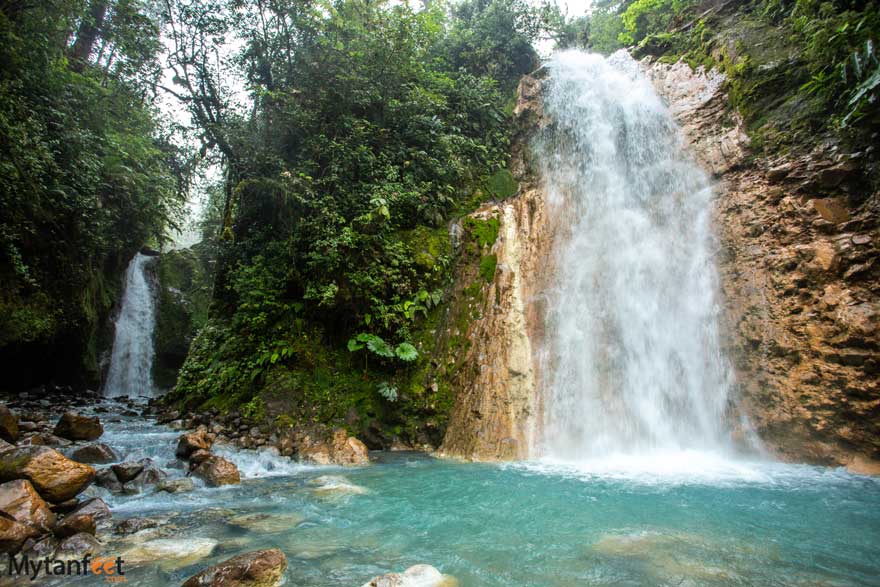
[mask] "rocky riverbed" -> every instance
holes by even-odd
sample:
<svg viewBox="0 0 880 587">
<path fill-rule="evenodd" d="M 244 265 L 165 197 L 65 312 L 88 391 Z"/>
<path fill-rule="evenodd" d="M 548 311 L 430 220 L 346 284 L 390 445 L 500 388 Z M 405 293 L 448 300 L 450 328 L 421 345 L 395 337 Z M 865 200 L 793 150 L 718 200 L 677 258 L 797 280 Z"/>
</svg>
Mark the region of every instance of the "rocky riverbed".
<svg viewBox="0 0 880 587">
<path fill-rule="evenodd" d="M 367 466 L 371 459 L 363 443 L 339 430 L 321 435 L 295 434 L 269 435 L 247 424 L 237 415 L 222 419 L 215 413 L 196 414 L 184 419 L 147 402 L 124 398 L 105 399 L 92 392 L 78 393 L 74 402 L 67 388 L 43 387 L 6 400 L 0 410 L 0 551 L 16 557 L 4 561 L 2 581 L 56 585 L 88 581 L 84 569 L 107 575 L 126 575 L 126 584 L 145 585 L 182 583 L 186 587 L 268 587 L 284 583 L 289 559 L 279 548 L 247 549 L 241 534 L 271 535 L 295 530 L 305 519 L 300 515 L 280 515 L 240 510 L 240 494 L 204 496 L 212 490 L 247 484 L 258 478 L 320 469 L 299 462 L 321 464 L 336 474 L 344 466 Z M 400 573 L 362 577 L 374 586 L 449 585 L 451 580 L 429 565 L 421 565 Z M 313 476 L 306 486 L 310 493 L 330 500 L 364 491 L 340 474 Z M 8 566 L 46 559 L 45 567 L 24 566 L 25 573 Z M 210 530 L 220 527 L 227 540 L 209 537 Z M 231 508 L 207 505 L 228 502 Z M 138 515 L 142 513 L 159 510 L 160 515 Z"/>
</svg>

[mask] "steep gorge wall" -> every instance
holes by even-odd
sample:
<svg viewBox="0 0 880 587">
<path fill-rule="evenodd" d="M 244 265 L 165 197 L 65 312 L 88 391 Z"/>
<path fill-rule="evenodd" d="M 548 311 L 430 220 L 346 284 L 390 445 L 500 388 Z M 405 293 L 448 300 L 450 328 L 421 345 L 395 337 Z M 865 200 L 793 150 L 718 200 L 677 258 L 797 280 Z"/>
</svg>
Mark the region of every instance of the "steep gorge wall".
<svg viewBox="0 0 880 587">
<path fill-rule="evenodd" d="M 493 279 L 481 287 L 474 319 L 468 324 L 465 336 L 469 343 L 453 383 L 457 390 L 457 397 L 440 452 L 447 456 L 479 460 L 506 460 L 527 458 L 534 443 L 540 419 L 540 403 L 537 391 L 540 377 L 536 349 L 540 343 L 542 294 L 544 281 L 550 274 L 549 259 L 554 228 L 544 203 L 544 195 L 529 165 L 528 139 L 537 127 L 545 123 L 541 103 L 541 80 L 527 75 L 521 82 L 518 91 L 518 102 L 514 113 L 520 133 L 514 142 L 512 169 L 520 184 L 518 194 L 504 201 L 483 207 L 471 216 L 478 219 L 495 218 L 499 221 L 499 235 L 490 253 L 498 260 Z"/>
<path fill-rule="evenodd" d="M 846 466 L 862 472 L 880 472 L 880 408 L 877 325 L 880 320 L 877 251 L 878 194 L 870 192 L 860 170 L 862 153 L 843 153 L 836 145 L 822 144 L 803 156 L 752 153 L 741 119 L 728 103 L 723 73 L 648 60 L 642 62 L 644 70 L 669 105 L 697 159 L 717 180 L 715 215 L 726 349 L 734 364 L 738 388 L 731 416 L 743 415 L 771 452 L 786 460 Z M 522 183 L 517 196 L 476 213 L 500 219 L 500 237 L 493 248 L 499 264 L 493 282 L 485 286 L 477 318 L 470 325 L 466 335 L 471 344 L 457 378 L 458 396 L 441 452 L 453 456 L 483 460 L 525 458 L 537 435 L 541 417 L 539 352 L 542 326 L 542 292 L 549 275 L 554 228 L 539 183 L 528 163 L 528 132 L 522 132 L 517 144 L 512 168 Z M 534 129 L 546 124 L 541 107 L 541 80 L 527 76 L 522 82 L 516 114 L 522 129 Z"/>
<path fill-rule="evenodd" d="M 846 466 L 858 471 L 880 471 L 880 403 L 877 325 L 880 318 L 877 253 L 878 193 L 871 193 L 861 172 L 863 153 L 845 153 L 834 144 L 819 144 L 812 152 L 798 156 L 751 153 L 740 119 L 729 107 L 721 73 L 692 69 L 682 61 L 672 65 L 646 60 L 643 67 L 676 116 L 697 159 L 717 178 L 715 219 L 720 246 L 718 255 L 728 350 L 736 370 L 740 406 L 767 447 L 783 459 Z"/>
</svg>

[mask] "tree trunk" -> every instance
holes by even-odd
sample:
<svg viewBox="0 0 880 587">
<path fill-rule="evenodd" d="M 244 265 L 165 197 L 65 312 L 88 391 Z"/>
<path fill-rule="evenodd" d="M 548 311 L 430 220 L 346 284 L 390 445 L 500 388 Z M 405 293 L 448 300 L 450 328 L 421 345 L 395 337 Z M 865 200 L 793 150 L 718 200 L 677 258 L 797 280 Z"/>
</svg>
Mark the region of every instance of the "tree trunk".
<svg viewBox="0 0 880 587">
<path fill-rule="evenodd" d="M 71 59 L 73 68 L 79 71 L 81 71 L 91 55 L 94 45 L 100 33 L 107 11 L 107 0 L 91 0 L 88 13 L 83 19 L 77 32 L 76 39 L 71 52 Z"/>
</svg>

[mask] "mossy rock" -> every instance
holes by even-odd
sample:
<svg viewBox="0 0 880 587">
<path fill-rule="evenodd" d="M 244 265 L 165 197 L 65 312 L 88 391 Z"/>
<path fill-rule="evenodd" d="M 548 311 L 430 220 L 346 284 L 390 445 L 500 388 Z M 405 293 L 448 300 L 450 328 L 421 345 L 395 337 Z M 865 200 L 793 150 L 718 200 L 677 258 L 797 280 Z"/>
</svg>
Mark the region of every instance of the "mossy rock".
<svg viewBox="0 0 880 587">
<path fill-rule="evenodd" d="M 508 198 L 516 194 L 519 189 L 519 184 L 508 169 L 503 169 L 490 176 L 486 183 L 486 190 L 494 197 L 500 199 Z"/>
<path fill-rule="evenodd" d="M 154 379 L 160 388 L 170 388 L 175 384 L 178 372 L 184 361 L 195 334 L 206 322 L 211 296 L 211 275 L 207 262 L 209 254 L 204 245 L 197 245 L 192 248 L 166 252 L 159 258 L 153 269 L 157 287 L 157 312 L 154 342 L 156 357 L 154 364 Z"/>
<path fill-rule="evenodd" d="M 500 221 L 496 216 L 485 220 L 470 217 L 465 220 L 465 226 L 468 230 L 476 242 L 480 251 L 485 247 L 491 247 L 496 241 L 499 233 Z"/>
<path fill-rule="evenodd" d="M 486 282 L 491 282 L 494 278 L 497 266 L 497 256 L 493 254 L 491 255 L 487 255 L 481 258 L 480 263 L 480 274 Z"/>
</svg>

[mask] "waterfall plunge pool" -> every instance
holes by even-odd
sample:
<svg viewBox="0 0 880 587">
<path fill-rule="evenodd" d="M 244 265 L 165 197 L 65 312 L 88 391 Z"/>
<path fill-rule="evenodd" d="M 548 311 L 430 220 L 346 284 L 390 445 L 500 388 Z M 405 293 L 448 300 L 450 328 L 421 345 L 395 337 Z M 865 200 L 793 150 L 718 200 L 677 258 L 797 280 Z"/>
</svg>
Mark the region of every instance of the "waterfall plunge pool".
<svg viewBox="0 0 880 587">
<path fill-rule="evenodd" d="M 507 464 L 463 464 L 410 453 L 378 453 L 376 465 L 360 468 L 303 466 L 270 453 L 227 449 L 217 451 L 238 463 L 244 478 L 239 486 L 177 494 L 151 493 L 135 496 L 113 496 L 92 488 L 108 501 L 116 518 L 155 516 L 165 518 L 159 537 L 178 542 L 181 553 L 194 544 L 209 544 L 214 551 L 208 556 L 176 559 L 172 555 L 128 565 L 126 586 L 173 586 L 207 566 L 246 550 L 268 547 L 282 548 L 289 560 L 286 585 L 310 587 L 360 586 L 373 576 L 425 562 L 456 578 L 461 586 L 499 587 L 652 586 L 877 586 L 880 565 L 880 481 L 839 470 L 800 465 L 730 461 L 699 453 L 685 453 L 656 460 L 654 470 L 619 458 L 577 466 L 545 461 Z M 183 472 L 169 467 L 178 431 L 123 417 L 107 424 L 103 440 L 131 459 L 150 456 L 175 476 Z M 136 541 L 114 537 L 106 545 L 112 551 L 138 556 Z"/>
</svg>

